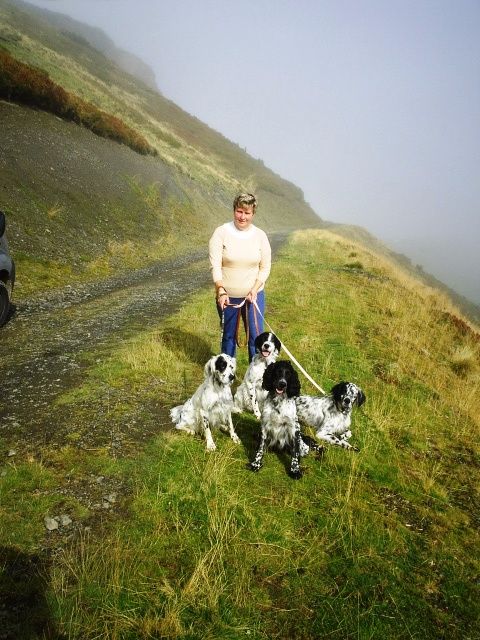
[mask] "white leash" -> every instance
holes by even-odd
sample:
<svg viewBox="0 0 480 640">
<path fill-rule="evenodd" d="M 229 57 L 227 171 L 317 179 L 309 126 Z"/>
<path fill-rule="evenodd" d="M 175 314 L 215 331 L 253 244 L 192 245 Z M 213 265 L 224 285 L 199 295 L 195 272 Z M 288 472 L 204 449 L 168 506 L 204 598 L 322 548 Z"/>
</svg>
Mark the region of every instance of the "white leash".
<svg viewBox="0 0 480 640">
<path fill-rule="evenodd" d="M 283 342 L 281 342 L 283 351 L 287 354 L 305 376 L 313 385 L 316 388 L 324 395 L 328 395 L 326 393 L 313 379 L 300 364 L 286 347 Z M 276 335 L 278 335 L 273 329 L 267 321 L 266 321 L 257 304 L 255 300 L 253 303 L 258 312 L 266 325 L 270 330 L 270 331 Z"/>
</svg>

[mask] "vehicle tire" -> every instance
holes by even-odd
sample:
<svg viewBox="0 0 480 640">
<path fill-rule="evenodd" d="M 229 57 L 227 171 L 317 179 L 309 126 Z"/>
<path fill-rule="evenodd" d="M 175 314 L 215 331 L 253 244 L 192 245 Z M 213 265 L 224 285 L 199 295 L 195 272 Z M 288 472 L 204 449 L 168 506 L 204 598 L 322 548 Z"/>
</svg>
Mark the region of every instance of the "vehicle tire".
<svg viewBox="0 0 480 640">
<path fill-rule="evenodd" d="M 10 305 L 10 299 L 9 292 L 5 284 L 0 280 L 0 326 L 3 326 L 8 318 Z"/>
</svg>

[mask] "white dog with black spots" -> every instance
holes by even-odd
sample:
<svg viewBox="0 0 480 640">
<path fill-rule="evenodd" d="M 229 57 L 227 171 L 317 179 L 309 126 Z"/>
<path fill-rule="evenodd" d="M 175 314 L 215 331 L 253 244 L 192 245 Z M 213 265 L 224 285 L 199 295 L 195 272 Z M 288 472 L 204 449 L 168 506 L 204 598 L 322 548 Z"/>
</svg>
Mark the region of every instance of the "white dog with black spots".
<svg viewBox="0 0 480 640">
<path fill-rule="evenodd" d="M 272 332 L 263 332 L 257 336 L 254 343 L 256 352 L 249 365 L 242 382 L 237 389 L 234 396 L 234 402 L 233 413 L 239 413 L 244 411 L 251 412 L 259 419 L 261 418 L 261 409 L 265 398 L 268 392 L 262 387 L 263 375 L 268 365 L 275 362 L 279 354 L 281 348 L 281 344 L 278 338 Z"/>
<path fill-rule="evenodd" d="M 170 415 L 176 429 L 184 431 L 190 434 L 198 434 L 205 438 L 207 451 L 212 451 L 216 449 L 211 430 L 213 428 L 217 428 L 228 433 L 233 441 L 237 444 L 241 442 L 234 429 L 231 416 L 233 405 L 231 386 L 235 378 L 236 366 L 236 360 L 227 354 L 220 354 L 210 358 L 204 368 L 205 379 L 192 396 L 182 405 L 171 408 Z"/>
<path fill-rule="evenodd" d="M 334 386 L 331 390 L 330 395 L 322 396 L 311 396 L 299 395 L 295 400 L 298 420 L 302 424 L 313 428 L 317 438 L 333 445 L 358 451 L 357 447 L 352 446 L 348 441 L 352 434 L 350 430 L 351 417 L 354 406 L 360 407 L 365 401 L 366 397 L 362 389 L 352 382 L 346 382 L 342 381 Z"/>
</svg>

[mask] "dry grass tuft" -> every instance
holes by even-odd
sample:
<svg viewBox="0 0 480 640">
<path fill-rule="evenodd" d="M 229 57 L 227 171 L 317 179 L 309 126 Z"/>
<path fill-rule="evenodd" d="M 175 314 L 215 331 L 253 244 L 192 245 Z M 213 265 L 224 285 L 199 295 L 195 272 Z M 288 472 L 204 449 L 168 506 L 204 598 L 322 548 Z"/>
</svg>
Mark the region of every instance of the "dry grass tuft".
<svg viewBox="0 0 480 640">
<path fill-rule="evenodd" d="M 451 369 L 459 376 L 463 378 L 473 377 L 478 371 L 479 367 L 479 360 L 478 353 L 470 345 L 461 345 L 455 349 L 450 358 Z"/>
</svg>

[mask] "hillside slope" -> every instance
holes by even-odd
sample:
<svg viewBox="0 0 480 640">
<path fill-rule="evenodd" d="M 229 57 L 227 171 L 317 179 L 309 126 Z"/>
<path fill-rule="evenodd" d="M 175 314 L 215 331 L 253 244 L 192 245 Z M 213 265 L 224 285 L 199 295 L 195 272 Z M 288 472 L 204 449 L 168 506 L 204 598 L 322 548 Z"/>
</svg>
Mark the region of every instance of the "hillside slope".
<svg viewBox="0 0 480 640">
<path fill-rule="evenodd" d="M 473 323 L 480 324 L 480 306 L 475 304 L 470 300 L 453 290 L 444 283 L 426 271 L 420 265 L 414 265 L 408 257 L 391 249 L 363 228 L 358 226 L 325 222 L 322 226 L 330 230 L 348 240 L 352 240 L 360 243 L 375 253 L 384 257 L 396 264 L 412 276 L 426 285 L 440 291 L 445 294 Z"/>
<path fill-rule="evenodd" d="M 321 221 L 306 203 L 300 190 L 265 167 L 262 161 L 253 159 L 240 148 L 122 70 L 81 38 L 48 22 L 44 14 L 23 3 L 0 0 L 0 42 L 18 61 L 44 69 L 54 82 L 66 90 L 121 120 L 144 136 L 159 154 L 154 158 L 141 156 L 118 143 L 102 139 L 79 126 L 64 122 L 54 116 L 19 105 L 0 103 L 0 116 L 2 120 L 2 145 L 0 149 L 2 180 L 0 207 L 7 211 L 11 246 L 18 264 L 17 297 L 79 279 L 95 279 L 126 267 L 137 267 L 205 244 L 214 226 L 228 218 L 234 193 L 245 189 L 255 191 L 259 199 L 258 224 L 272 231 L 318 226 Z"/>
<path fill-rule="evenodd" d="M 133 54 L 117 47 L 113 41 L 100 29 L 78 21 L 66 15 L 45 9 L 42 9 L 23 2 L 17 2 L 18 6 L 34 11 L 45 18 L 49 23 L 57 27 L 61 31 L 66 32 L 74 39 L 84 39 L 86 42 L 99 51 L 125 71 L 138 79 L 150 88 L 156 91 L 158 90 L 154 72 L 145 62 Z M 52 9 L 56 8 L 52 5 Z"/>
</svg>

